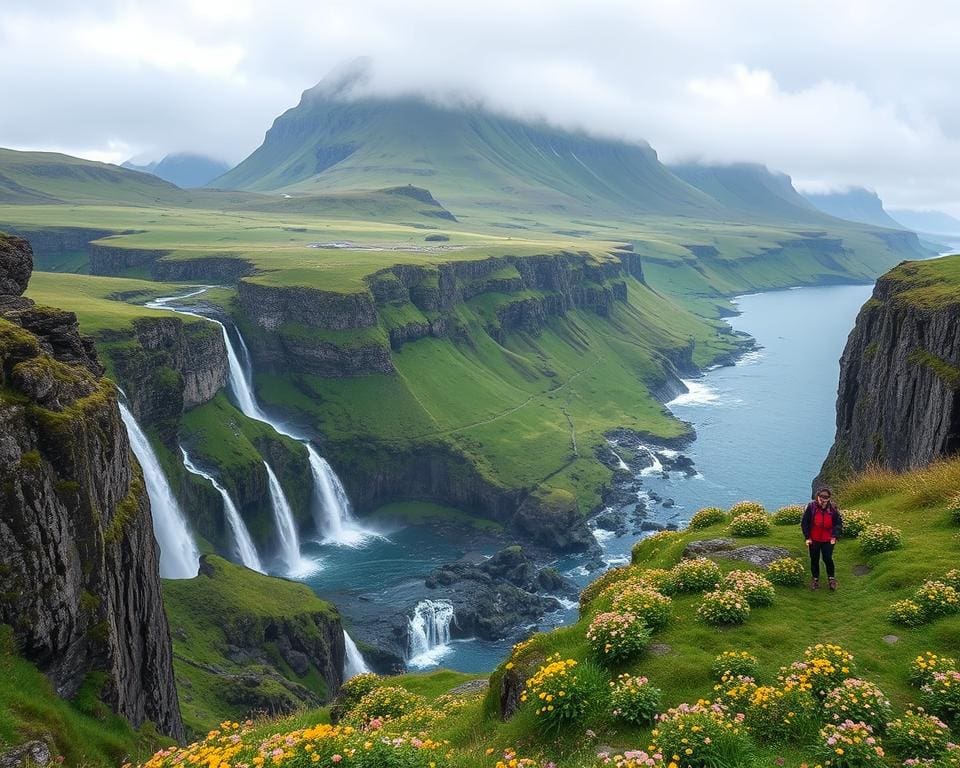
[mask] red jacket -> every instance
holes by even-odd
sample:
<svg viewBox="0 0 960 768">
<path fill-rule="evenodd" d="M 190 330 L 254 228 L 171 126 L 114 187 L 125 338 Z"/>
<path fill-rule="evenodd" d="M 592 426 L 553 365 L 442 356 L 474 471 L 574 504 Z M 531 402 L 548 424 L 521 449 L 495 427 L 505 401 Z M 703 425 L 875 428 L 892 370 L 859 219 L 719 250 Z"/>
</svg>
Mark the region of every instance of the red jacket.
<svg viewBox="0 0 960 768">
<path fill-rule="evenodd" d="M 825 508 L 821 508 L 816 501 L 811 501 L 807 506 L 801 522 L 801 528 L 805 538 L 817 542 L 828 542 L 832 539 L 839 538 L 842 527 L 842 519 L 838 510 L 831 502 Z"/>
</svg>

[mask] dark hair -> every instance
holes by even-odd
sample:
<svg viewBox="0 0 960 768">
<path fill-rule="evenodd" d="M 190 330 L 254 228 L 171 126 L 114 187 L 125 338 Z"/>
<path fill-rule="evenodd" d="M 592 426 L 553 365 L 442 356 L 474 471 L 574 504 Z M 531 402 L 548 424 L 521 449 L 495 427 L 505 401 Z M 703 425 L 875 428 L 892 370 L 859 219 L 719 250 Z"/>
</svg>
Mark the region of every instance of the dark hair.
<svg viewBox="0 0 960 768">
<path fill-rule="evenodd" d="M 822 486 L 818 487 L 814 495 L 815 499 L 823 494 L 827 494 L 828 498 L 832 499 L 832 492 L 829 486 Z"/>
</svg>

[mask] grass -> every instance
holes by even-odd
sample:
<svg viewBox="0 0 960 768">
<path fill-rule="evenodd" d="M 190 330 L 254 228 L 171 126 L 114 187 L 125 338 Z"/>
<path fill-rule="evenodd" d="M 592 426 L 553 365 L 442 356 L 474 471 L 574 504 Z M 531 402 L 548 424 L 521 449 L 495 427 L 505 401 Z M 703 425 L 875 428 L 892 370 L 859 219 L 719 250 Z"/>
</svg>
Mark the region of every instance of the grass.
<svg viewBox="0 0 960 768">
<path fill-rule="evenodd" d="M 235 695 L 235 688 L 244 686 L 235 676 L 254 675 L 263 678 L 258 686 L 249 686 L 251 696 L 261 696 L 266 700 L 284 695 L 281 685 L 265 672 L 264 667 L 270 667 L 319 696 L 327 695 L 327 686 L 313 665 L 304 677 L 297 676 L 285 663 L 272 645 L 270 628 L 287 623 L 297 628 L 297 632 L 315 636 L 319 633 L 314 616 L 323 621 L 336 619 L 337 613 L 332 605 L 320 600 L 307 585 L 259 574 L 209 554 L 202 572 L 191 580 L 163 580 L 164 603 L 172 633 L 175 671 L 185 725 L 194 733 L 204 733 L 209 726 L 226 718 L 244 718 L 252 708 L 247 700 Z M 240 645 L 257 643 L 251 650 L 267 660 L 232 661 L 228 653 L 228 645 Z"/>
<path fill-rule="evenodd" d="M 910 662 L 925 651 L 956 656 L 960 641 L 960 614 L 941 618 L 916 630 L 890 625 L 885 616 L 890 602 L 910 596 L 920 583 L 957 566 L 960 527 L 951 521 L 947 506 L 960 487 L 960 458 L 902 475 L 875 469 L 861 474 L 837 490 L 841 506 L 867 509 L 875 520 L 902 527 L 905 549 L 871 556 L 862 555 L 855 540 L 843 539 L 837 549 L 839 591 L 812 592 L 805 587 L 777 587 L 774 605 L 753 610 L 746 624 L 722 630 L 704 625 L 694 617 L 700 595 L 674 596 L 672 621 L 653 640 L 666 646 L 664 654 L 647 656 L 599 672 L 608 679 L 622 672 L 645 675 L 664 692 L 663 708 L 714 696 L 711 667 L 716 656 L 726 650 L 748 651 L 760 660 L 760 682 L 775 684 L 778 669 L 802 657 L 805 648 L 819 642 L 839 644 L 854 655 L 857 676 L 876 683 L 892 701 L 895 717 L 917 702 L 917 690 L 908 683 Z M 504 722 L 497 716 L 501 680 L 511 667 L 533 672 L 546 656 L 555 653 L 587 663 L 591 655 L 584 634 L 592 615 L 609 608 L 610 597 L 594 597 L 576 624 L 532 637 L 491 675 L 491 690 L 484 701 L 473 700 L 433 725 L 428 735 L 435 739 L 450 739 L 450 765 L 460 768 L 488 768 L 506 748 L 516 748 L 521 755 L 553 760 L 559 768 L 593 768 L 600 746 L 616 751 L 645 748 L 651 739 L 649 727 L 633 727 L 611 720 L 600 697 L 591 702 L 585 719 L 554 734 L 540 730 L 530 706 Z M 726 535 L 726 521 L 707 528 L 648 539 L 635 546 L 633 565 L 612 577 L 621 579 L 649 568 L 669 568 L 678 561 L 687 542 Z M 782 765 L 793 768 L 812 760 L 810 743 L 758 743 L 752 756 L 737 755 L 729 766 Z M 438 670 L 425 677 L 405 675 L 387 680 L 433 700 L 467 677 Z M 800 530 L 793 526 L 774 526 L 769 536 L 744 542 L 786 547 L 794 557 L 806 558 Z M 325 709 L 257 726 L 258 738 L 326 720 Z M 722 571 L 745 568 L 745 564 L 719 560 Z M 856 564 L 870 567 L 866 575 L 854 575 Z M 899 637 L 892 645 L 883 639 L 889 634 Z"/>
<path fill-rule="evenodd" d="M 960 294 L 957 289 L 960 284 L 960 254 L 927 261 L 913 262 L 901 264 L 884 276 L 884 281 L 894 285 L 894 300 L 899 303 L 917 307 L 927 310 L 934 310 L 957 306 L 960 302 Z"/>
<path fill-rule="evenodd" d="M 7 746 L 17 746 L 30 739 L 50 738 L 53 756 L 61 755 L 67 765 L 115 765 L 131 757 L 134 761 L 144 758 L 166 741 L 155 732 L 149 724 L 139 732 L 133 730 L 126 720 L 112 713 L 97 697 L 98 678 L 92 675 L 84 685 L 74 701 L 65 700 L 57 695 L 47 678 L 32 664 L 21 658 L 14 649 L 10 627 L 0 624 L 0 677 L 4 681 L 0 688 L 0 753 Z"/>
</svg>

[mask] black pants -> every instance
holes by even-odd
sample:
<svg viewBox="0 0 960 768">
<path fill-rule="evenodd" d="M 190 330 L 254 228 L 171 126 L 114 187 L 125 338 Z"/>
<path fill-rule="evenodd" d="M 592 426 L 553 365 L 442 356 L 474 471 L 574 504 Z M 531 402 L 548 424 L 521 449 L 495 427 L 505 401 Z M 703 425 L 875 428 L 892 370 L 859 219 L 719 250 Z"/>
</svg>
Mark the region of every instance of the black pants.
<svg viewBox="0 0 960 768">
<path fill-rule="evenodd" d="M 829 542 L 822 542 L 812 541 L 809 547 L 812 574 L 813 578 L 818 579 L 820 575 L 820 559 L 822 555 L 828 577 L 834 577 L 835 573 L 835 567 L 833 559 L 833 553 L 834 545 Z"/>
</svg>

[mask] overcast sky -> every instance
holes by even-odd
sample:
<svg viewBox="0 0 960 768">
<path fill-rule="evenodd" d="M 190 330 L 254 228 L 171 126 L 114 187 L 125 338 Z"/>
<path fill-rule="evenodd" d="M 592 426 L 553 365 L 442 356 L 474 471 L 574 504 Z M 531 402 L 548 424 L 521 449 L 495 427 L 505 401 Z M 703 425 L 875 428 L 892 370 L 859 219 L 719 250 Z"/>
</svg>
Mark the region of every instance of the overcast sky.
<svg viewBox="0 0 960 768">
<path fill-rule="evenodd" d="M 172 151 L 197 151 L 237 163 L 258 145 L 271 121 L 334 67 L 364 54 L 373 58 L 372 88 L 381 93 L 423 91 L 436 98 L 469 95 L 496 109 L 604 134 L 649 141 L 666 162 L 694 158 L 713 162 L 756 161 L 791 174 L 800 188 L 819 189 L 861 185 L 878 190 L 888 207 L 941 208 L 960 216 L 960 66 L 955 49 L 960 38 L 960 12 L 954 0 L 899 2 L 848 0 L 592 0 L 580 2 L 525 0 L 345 0 L 0 0 L 0 147 L 55 150 L 116 163 L 134 156 L 154 158 Z"/>
</svg>

